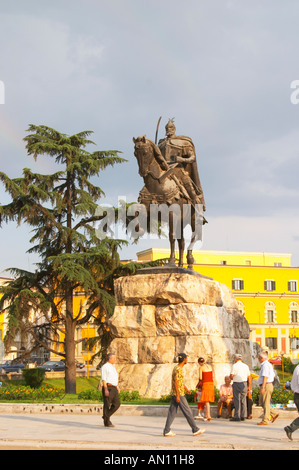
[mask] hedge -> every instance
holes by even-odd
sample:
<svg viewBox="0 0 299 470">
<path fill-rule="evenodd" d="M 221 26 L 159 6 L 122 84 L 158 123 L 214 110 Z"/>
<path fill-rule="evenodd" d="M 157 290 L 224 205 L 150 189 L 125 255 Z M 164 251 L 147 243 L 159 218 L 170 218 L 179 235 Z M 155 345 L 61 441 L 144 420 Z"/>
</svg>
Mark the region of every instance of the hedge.
<svg viewBox="0 0 299 470">
<path fill-rule="evenodd" d="M 45 369 L 39 368 L 34 368 L 32 369 L 23 369 L 22 372 L 23 378 L 24 376 L 25 384 L 28 386 L 35 389 L 41 387 L 43 381 L 45 376 Z"/>
<path fill-rule="evenodd" d="M 103 401 L 102 390 L 89 389 L 79 393 L 78 396 L 79 399 L 97 401 Z M 138 391 L 129 391 L 121 390 L 120 393 L 120 399 L 122 402 L 137 401 L 141 399 L 140 395 Z"/>
</svg>

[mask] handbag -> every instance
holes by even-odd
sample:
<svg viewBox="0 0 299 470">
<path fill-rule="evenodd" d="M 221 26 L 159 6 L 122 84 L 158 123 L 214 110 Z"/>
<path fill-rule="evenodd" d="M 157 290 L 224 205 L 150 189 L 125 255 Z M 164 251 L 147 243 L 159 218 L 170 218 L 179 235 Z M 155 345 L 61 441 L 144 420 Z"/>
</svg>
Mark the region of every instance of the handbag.
<svg viewBox="0 0 299 470">
<path fill-rule="evenodd" d="M 199 380 L 196 386 L 196 388 L 197 390 L 202 389 L 203 382 L 201 381 L 203 380 Z"/>
</svg>

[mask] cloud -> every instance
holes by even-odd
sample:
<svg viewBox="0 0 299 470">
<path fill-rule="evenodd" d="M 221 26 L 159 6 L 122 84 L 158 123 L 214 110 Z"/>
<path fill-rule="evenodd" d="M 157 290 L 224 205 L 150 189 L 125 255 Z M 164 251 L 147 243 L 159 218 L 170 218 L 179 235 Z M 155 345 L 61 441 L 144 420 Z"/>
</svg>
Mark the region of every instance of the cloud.
<svg viewBox="0 0 299 470">
<path fill-rule="evenodd" d="M 209 220 L 209 224 L 204 226 L 203 250 L 223 250 L 263 252 L 281 252 L 292 253 L 292 265 L 299 266 L 298 238 L 299 230 L 299 217 L 290 218 L 279 213 L 275 216 L 264 215 L 263 217 L 231 216 L 220 217 L 213 217 Z"/>
<path fill-rule="evenodd" d="M 272 214 L 279 210 L 290 214 L 298 209 L 299 191 L 296 175 L 299 171 L 298 147 L 299 137 L 299 131 L 295 130 L 285 135 L 274 136 L 266 141 L 254 141 L 242 150 L 225 158 L 225 165 L 221 174 L 215 175 L 220 192 L 223 187 L 220 207 L 226 206 L 229 213 L 242 211 L 251 215 Z M 219 192 L 212 196 L 212 204 L 216 208 Z"/>
<path fill-rule="evenodd" d="M 93 139 L 99 149 L 118 149 L 129 162 L 105 171 L 98 182 L 114 204 L 120 194 L 135 201 L 143 185 L 133 153 L 132 137 L 145 134 L 153 140 L 158 117 L 163 115 L 158 138 L 164 136 L 164 127 L 169 117 L 175 116 L 177 133 L 190 136 L 195 143 L 200 176 L 205 195 L 209 225 L 206 231 L 209 249 L 217 249 L 223 245 L 222 226 L 233 227 L 238 234 L 238 222 L 249 230 L 254 226 L 258 228 L 249 240 L 245 232 L 230 238 L 230 249 L 241 249 L 254 239 L 254 250 L 259 251 L 258 242 L 266 249 L 267 226 L 274 233 L 275 221 L 284 220 L 289 239 L 279 227 L 271 245 L 273 251 L 285 251 L 285 242 L 299 253 L 295 240 L 299 233 L 294 221 L 298 213 L 298 120 L 299 106 L 292 105 L 290 83 L 299 78 L 298 66 L 294 57 L 298 34 L 297 22 L 299 6 L 290 0 L 269 2 L 209 1 L 188 0 L 183 6 L 180 0 L 116 0 L 112 2 L 89 0 L 85 2 L 53 1 L 44 5 L 36 0 L 29 0 L 16 6 L 13 2 L 1 5 L 1 40 L 0 79 L 5 84 L 6 104 L 0 106 L 0 146 L 2 171 L 18 176 L 25 165 L 49 172 L 51 165 L 46 158 L 35 163 L 26 156 L 22 139 L 29 123 L 45 124 L 70 134 L 87 129 L 94 130 Z M 1 203 L 5 197 L 0 190 Z"/>
</svg>

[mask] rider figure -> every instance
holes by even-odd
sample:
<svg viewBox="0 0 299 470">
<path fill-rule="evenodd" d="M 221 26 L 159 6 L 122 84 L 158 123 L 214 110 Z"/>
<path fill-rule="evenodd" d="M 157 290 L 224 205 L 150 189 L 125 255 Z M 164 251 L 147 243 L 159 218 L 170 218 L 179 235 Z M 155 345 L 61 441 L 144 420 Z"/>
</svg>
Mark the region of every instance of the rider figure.
<svg viewBox="0 0 299 470">
<path fill-rule="evenodd" d="M 205 204 L 204 197 L 199 178 L 196 160 L 196 155 L 194 145 L 191 139 L 185 136 L 176 136 L 175 132 L 176 128 L 172 119 L 171 118 L 165 126 L 166 132 L 166 137 L 158 142 L 158 146 L 163 156 L 169 165 L 175 164 L 172 174 L 176 177 L 183 186 L 186 191 L 186 195 L 194 205 L 197 204 L 202 204 L 205 212 Z"/>
</svg>

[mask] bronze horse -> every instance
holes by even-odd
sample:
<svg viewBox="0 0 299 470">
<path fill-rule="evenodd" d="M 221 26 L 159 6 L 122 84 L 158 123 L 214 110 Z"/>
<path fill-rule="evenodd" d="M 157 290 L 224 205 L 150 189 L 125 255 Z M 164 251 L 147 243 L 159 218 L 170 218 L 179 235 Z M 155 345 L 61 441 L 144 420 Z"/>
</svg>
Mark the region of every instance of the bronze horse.
<svg viewBox="0 0 299 470">
<path fill-rule="evenodd" d="M 190 198 L 184 186 L 184 178 L 188 178 L 183 169 L 178 168 L 178 164 L 168 164 L 164 158 L 158 146 L 152 141 L 143 136 L 137 138 L 133 138 L 135 149 L 134 153 L 137 159 L 140 175 L 143 179 L 145 184 L 139 194 L 138 202 L 145 206 L 148 220 L 150 219 L 152 205 L 156 205 L 160 208 L 167 206 L 168 210 L 164 212 L 167 217 L 163 217 L 163 210 L 158 215 L 162 214 L 159 222 L 168 222 L 169 226 L 170 255 L 169 264 L 175 266 L 175 239 L 178 243 L 179 253 L 179 259 L 178 266 L 183 268 L 183 258 L 185 247 L 184 229 L 187 225 L 191 226 L 192 232 L 191 241 L 187 248 L 187 263 L 189 269 L 193 269 L 194 259 L 192 253 L 193 246 L 197 240 L 201 240 L 202 230 L 202 226 L 206 221 L 202 214 L 202 205 L 193 203 Z"/>
</svg>

